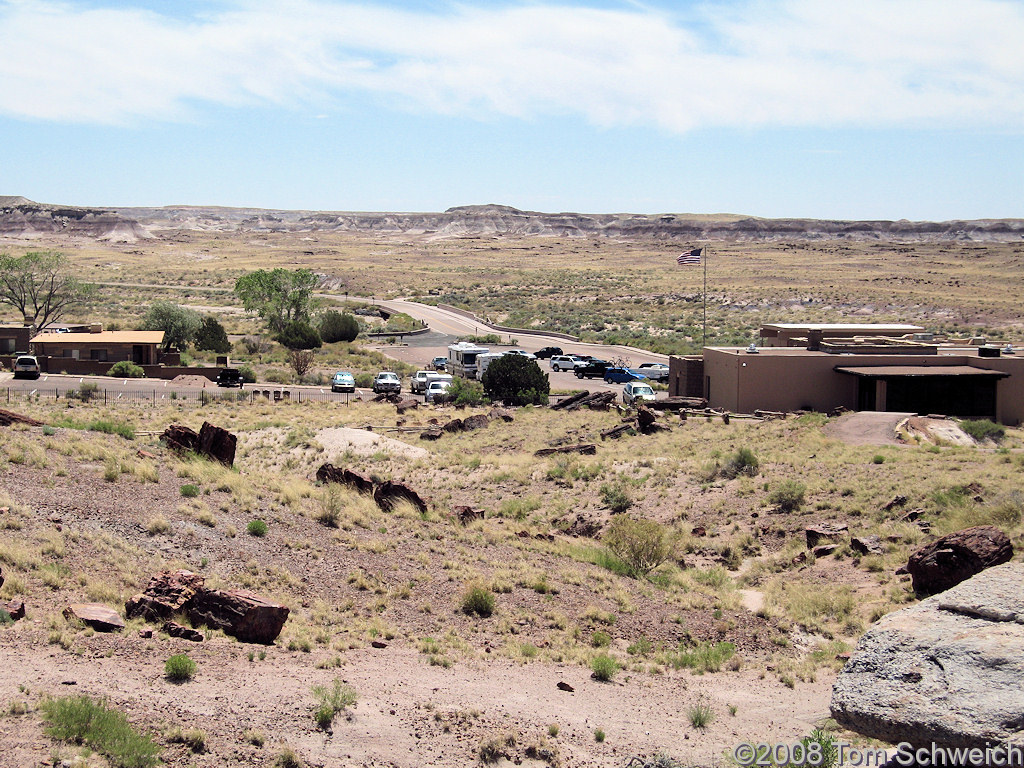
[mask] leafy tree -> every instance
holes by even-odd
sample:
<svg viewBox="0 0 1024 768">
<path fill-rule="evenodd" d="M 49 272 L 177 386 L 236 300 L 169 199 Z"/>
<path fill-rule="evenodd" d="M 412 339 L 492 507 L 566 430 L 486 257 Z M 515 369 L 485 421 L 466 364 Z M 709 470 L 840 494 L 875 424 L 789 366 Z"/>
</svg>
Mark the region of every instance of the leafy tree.
<svg viewBox="0 0 1024 768">
<path fill-rule="evenodd" d="M 307 350 L 322 347 L 322 342 L 318 332 L 306 321 L 293 321 L 285 326 L 279 334 L 277 338 L 282 345 L 291 350 Z"/>
<path fill-rule="evenodd" d="M 196 350 L 209 350 L 219 354 L 226 354 L 231 348 L 224 326 L 214 317 L 209 315 L 204 318 L 200 327 L 195 336 L 194 342 Z"/>
<path fill-rule="evenodd" d="M 308 269 L 288 270 L 276 268 L 272 270 L 258 270 L 243 276 L 236 281 L 234 291 L 241 301 L 245 310 L 259 315 L 268 325 L 272 332 L 279 333 L 291 322 L 308 322 L 317 303 L 313 293 L 319 281 L 315 273 Z"/>
<path fill-rule="evenodd" d="M 352 342 L 359 334 L 359 324 L 355 317 L 348 313 L 342 313 L 335 310 L 330 310 L 320 315 L 319 332 L 322 340 L 327 343 L 334 343 L 339 341 Z"/>
<path fill-rule="evenodd" d="M 144 317 L 142 326 L 144 330 L 164 330 L 163 347 L 165 351 L 174 348 L 184 351 L 195 338 L 202 324 L 201 314 L 193 310 L 168 301 L 157 301 L 152 304 Z"/>
<path fill-rule="evenodd" d="M 493 400 L 502 400 L 505 405 L 547 404 L 550 387 L 548 377 L 540 368 L 535 361 L 520 355 L 506 355 L 489 363 L 482 379 L 482 384 L 487 395 Z"/>
<path fill-rule="evenodd" d="M 94 286 L 81 282 L 69 272 L 70 267 L 64 255 L 56 252 L 31 252 L 19 257 L 0 253 L 0 304 L 5 304 L 15 309 L 20 315 L 34 318 L 34 328 L 39 329 L 63 317 L 68 310 L 81 305 L 94 294 Z"/>
</svg>

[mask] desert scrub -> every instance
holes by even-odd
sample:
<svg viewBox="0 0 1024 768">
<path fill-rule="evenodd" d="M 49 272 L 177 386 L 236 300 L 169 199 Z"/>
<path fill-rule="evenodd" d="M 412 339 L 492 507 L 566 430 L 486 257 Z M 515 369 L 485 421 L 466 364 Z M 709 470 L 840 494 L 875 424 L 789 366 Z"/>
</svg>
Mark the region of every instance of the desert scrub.
<svg viewBox="0 0 1024 768">
<path fill-rule="evenodd" d="M 461 600 L 461 610 L 468 615 L 476 615 L 483 618 L 489 617 L 493 614 L 496 604 L 496 599 L 493 593 L 485 585 L 473 584 L 467 586 Z"/>
<path fill-rule="evenodd" d="M 746 447 L 741 447 L 735 453 L 731 455 L 721 467 L 719 472 L 724 478 L 732 479 L 742 475 L 749 476 L 753 476 L 758 474 L 760 462 L 752 450 Z"/>
<path fill-rule="evenodd" d="M 692 645 L 682 643 L 675 651 L 669 651 L 658 654 L 657 659 L 660 663 L 677 669 L 688 668 L 699 674 L 707 672 L 719 672 L 724 664 L 730 660 L 735 654 L 735 644 L 723 641 L 718 643 L 702 642 Z"/>
<path fill-rule="evenodd" d="M 194 484 L 185 484 L 180 487 L 180 496 L 187 498 L 192 498 L 197 497 L 200 493 L 200 488 Z"/>
<path fill-rule="evenodd" d="M 189 657 L 185 654 L 178 654 L 170 657 L 165 664 L 165 676 L 169 681 L 176 682 L 185 682 L 191 680 L 194 676 L 197 669 L 197 664 Z"/>
<path fill-rule="evenodd" d="M 804 502 L 806 487 L 803 483 L 793 480 L 783 480 L 769 494 L 767 498 L 768 503 L 778 506 L 783 512 L 792 512 L 798 510 Z"/>
<path fill-rule="evenodd" d="M 987 419 L 981 420 L 965 420 L 960 422 L 960 428 L 975 440 L 980 442 L 984 440 L 990 440 L 994 442 L 1000 442 L 1005 436 L 1005 428 Z"/>
<path fill-rule="evenodd" d="M 135 730 L 128 721 L 124 714 L 86 696 L 43 700 L 40 706 L 47 724 L 45 733 L 54 739 L 76 744 L 84 744 L 102 754 L 117 768 L 148 768 L 159 764 L 160 748 L 148 737 Z"/>
<path fill-rule="evenodd" d="M 197 728 L 191 728 L 183 729 L 179 727 L 174 727 L 165 736 L 169 743 L 178 743 L 186 745 L 193 753 L 201 753 L 205 752 L 207 748 L 206 741 L 206 734 L 201 730 Z"/>
<path fill-rule="evenodd" d="M 592 676 L 597 680 L 604 682 L 611 681 L 619 669 L 619 663 L 608 655 L 603 653 L 594 657 L 591 663 Z"/>
<path fill-rule="evenodd" d="M 268 531 L 268 525 L 262 520 L 256 519 L 249 522 L 246 527 L 246 530 L 249 535 L 256 537 L 264 537 Z"/>
<path fill-rule="evenodd" d="M 329 729 L 336 715 L 343 711 L 348 707 L 354 705 L 358 697 L 356 691 L 349 686 L 343 684 L 340 679 L 335 678 L 330 687 L 324 686 L 313 686 L 312 691 L 316 704 L 314 711 L 314 717 L 319 727 L 325 730 Z"/>
<path fill-rule="evenodd" d="M 344 504 L 344 493 L 340 485 L 333 483 L 328 483 L 323 489 L 319 497 L 319 508 L 316 514 L 317 521 L 328 527 L 338 527 L 338 522 L 340 518 Z"/>
<path fill-rule="evenodd" d="M 765 592 L 765 603 L 770 613 L 779 613 L 799 624 L 809 631 L 818 631 L 829 636 L 833 625 L 839 624 L 854 630 L 856 623 L 855 612 L 858 601 L 856 595 L 849 586 L 830 587 L 822 585 L 808 585 L 792 582 L 788 583 L 775 581 Z"/>
<path fill-rule="evenodd" d="M 629 575 L 636 578 L 646 575 L 669 557 L 671 551 L 665 527 L 655 521 L 633 518 L 624 514 L 614 515 L 603 541 L 610 551 L 625 564 Z"/>
<path fill-rule="evenodd" d="M 619 484 L 605 483 L 600 488 L 600 496 L 603 504 L 609 508 L 613 513 L 618 514 L 626 512 L 634 503 L 627 490 L 623 485 Z"/>
<path fill-rule="evenodd" d="M 689 721 L 693 727 L 703 731 L 714 719 L 714 713 L 710 704 L 706 702 L 701 701 L 690 707 L 687 712 Z"/>
<path fill-rule="evenodd" d="M 145 378 L 145 372 L 142 367 L 126 360 L 123 360 L 116 363 L 107 371 L 107 375 L 116 378 Z"/>
</svg>

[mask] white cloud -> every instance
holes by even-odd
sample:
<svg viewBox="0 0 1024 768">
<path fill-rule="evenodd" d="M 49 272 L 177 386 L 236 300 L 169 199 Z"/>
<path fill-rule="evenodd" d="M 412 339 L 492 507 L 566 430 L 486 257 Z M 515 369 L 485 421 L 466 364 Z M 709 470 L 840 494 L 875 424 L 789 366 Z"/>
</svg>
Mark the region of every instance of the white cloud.
<svg viewBox="0 0 1024 768">
<path fill-rule="evenodd" d="M 577 115 L 599 126 L 652 125 L 669 132 L 684 132 L 699 126 L 980 126 L 1018 131 L 1024 127 L 1024 58 L 1019 52 L 1024 33 L 1024 6 L 1013 0 L 864 0 L 850 4 L 811 0 L 741 0 L 706 4 L 678 14 L 640 5 L 607 10 L 534 3 L 487 9 L 453 6 L 444 12 L 397 10 L 392 6 L 300 0 L 285 3 L 239 0 L 225 10 L 182 19 L 117 5 L 105 9 L 40 0 L 0 0 L 0 112 L 20 118 L 91 123 L 186 119 L 205 104 L 304 107 L 327 113 L 353 93 L 367 93 L 398 108 L 489 119 L 501 115 L 530 120 L 549 115 Z"/>
</svg>

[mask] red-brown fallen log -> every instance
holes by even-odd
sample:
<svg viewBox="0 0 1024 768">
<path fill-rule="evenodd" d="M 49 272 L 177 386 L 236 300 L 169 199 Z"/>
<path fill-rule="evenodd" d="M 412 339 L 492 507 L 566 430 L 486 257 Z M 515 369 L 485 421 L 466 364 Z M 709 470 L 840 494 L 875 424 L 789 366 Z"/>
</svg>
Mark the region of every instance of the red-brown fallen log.
<svg viewBox="0 0 1024 768">
<path fill-rule="evenodd" d="M 635 426 L 631 423 L 625 423 L 603 431 L 600 434 L 602 440 L 609 438 L 617 438 L 624 434 L 635 434 Z"/>
<path fill-rule="evenodd" d="M 15 423 L 23 424 L 31 426 L 41 426 L 42 422 L 26 416 L 4 409 L 0 409 L 0 426 L 9 426 Z"/>
<path fill-rule="evenodd" d="M 371 478 L 348 469 L 336 467 L 329 463 L 325 463 L 316 471 L 316 480 L 321 483 L 336 483 L 346 485 L 362 493 L 372 493 L 375 486 Z"/>
<path fill-rule="evenodd" d="M 703 398 L 687 397 L 671 397 L 663 399 L 657 400 L 648 403 L 648 406 L 656 410 L 704 409 L 707 405 L 707 401 Z"/>
<path fill-rule="evenodd" d="M 587 391 L 582 391 L 555 403 L 550 406 L 551 410 L 560 410 L 564 409 L 588 396 L 590 393 Z"/>
<path fill-rule="evenodd" d="M 417 492 L 404 484 L 386 481 L 376 487 L 373 494 L 374 501 L 383 512 L 391 512 L 396 504 L 402 500 L 408 501 L 423 515 L 428 511 L 427 505 Z"/>
<path fill-rule="evenodd" d="M 562 446 L 537 450 L 534 455 L 538 457 L 559 454 L 575 453 L 589 455 L 596 454 L 596 444 L 576 444 L 572 445 Z"/>
</svg>

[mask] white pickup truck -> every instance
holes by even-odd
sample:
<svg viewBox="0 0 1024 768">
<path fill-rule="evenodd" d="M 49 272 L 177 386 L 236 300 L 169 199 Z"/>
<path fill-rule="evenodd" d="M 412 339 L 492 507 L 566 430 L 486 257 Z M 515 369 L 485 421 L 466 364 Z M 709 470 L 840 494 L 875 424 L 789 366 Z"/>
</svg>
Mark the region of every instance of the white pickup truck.
<svg viewBox="0 0 1024 768">
<path fill-rule="evenodd" d="M 425 393 L 430 381 L 436 378 L 440 375 L 437 371 L 429 370 L 419 370 L 411 377 L 410 384 L 410 392 L 420 394 Z"/>
</svg>

